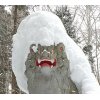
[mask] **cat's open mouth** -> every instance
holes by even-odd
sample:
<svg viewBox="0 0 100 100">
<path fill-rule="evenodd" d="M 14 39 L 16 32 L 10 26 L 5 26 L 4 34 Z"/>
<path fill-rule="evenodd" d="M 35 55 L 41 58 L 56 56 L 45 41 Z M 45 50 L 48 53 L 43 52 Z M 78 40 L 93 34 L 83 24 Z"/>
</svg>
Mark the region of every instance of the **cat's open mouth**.
<svg viewBox="0 0 100 100">
<path fill-rule="evenodd" d="M 47 59 L 41 59 L 43 60 L 39 59 L 37 60 L 36 61 L 36 66 L 41 67 L 48 67 L 52 68 L 56 66 L 56 59 L 49 60 Z"/>
</svg>

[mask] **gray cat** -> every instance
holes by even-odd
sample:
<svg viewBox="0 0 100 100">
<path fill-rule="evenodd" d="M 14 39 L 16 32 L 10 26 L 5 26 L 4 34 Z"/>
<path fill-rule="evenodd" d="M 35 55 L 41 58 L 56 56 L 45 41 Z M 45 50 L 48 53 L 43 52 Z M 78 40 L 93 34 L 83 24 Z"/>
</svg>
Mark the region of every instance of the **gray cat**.
<svg viewBox="0 0 100 100">
<path fill-rule="evenodd" d="M 71 80 L 69 74 L 70 74 L 69 65 L 69 61 L 65 52 L 65 47 L 63 43 L 60 43 L 55 46 L 55 44 L 50 46 L 41 46 L 39 43 L 38 46 L 37 50 L 35 53 L 34 50 L 31 48 L 36 45 L 34 44 L 33 43 L 30 47 L 30 53 L 28 55 L 26 62 L 25 61 L 26 69 L 25 74 L 28 80 L 27 79 L 28 89 L 30 94 L 73 94 L 78 93 L 78 91 L 75 85 Z"/>
</svg>

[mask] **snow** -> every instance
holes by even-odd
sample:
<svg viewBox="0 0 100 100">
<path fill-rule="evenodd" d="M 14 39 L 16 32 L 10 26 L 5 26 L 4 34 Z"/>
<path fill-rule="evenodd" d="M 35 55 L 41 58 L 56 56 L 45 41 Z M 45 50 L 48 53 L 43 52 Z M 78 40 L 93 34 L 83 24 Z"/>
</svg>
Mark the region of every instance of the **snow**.
<svg viewBox="0 0 100 100">
<path fill-rule="evenodd" d="M 27 86 L 27 79 L 24 73 L 26 68 L 25 67 L 25 63 L 27 56 L 29 52 L 29 48 L 32 43 L 44 45 L 48 46 L 55 43 L 56 44 L 60 43 L 58 42 L 63 42 L 65 46 L 66 53 L 70 62 L 70 74 L 71 78 L 76 85 L 80 93 L 87 93 L 85 94 L 94 93 L 100 93 L 100 88 L 98 83 L 93 74 L 91 70 L 91 67 L 86 57 L 82 51 L 77 45 L 67 34 L 63 25 L 61 21 L 57 16 L 52 13 L 44 11 L 39 11 L 41 12 L 36 12 L 30 15 L 23 20 L 19 26 L 19 27 L 16 34 L 13 36 L 13 40 L 12 59 L 12 68 L 16 77 L 19 88 L 25 92 L 28 93 Z"/>
</svg>

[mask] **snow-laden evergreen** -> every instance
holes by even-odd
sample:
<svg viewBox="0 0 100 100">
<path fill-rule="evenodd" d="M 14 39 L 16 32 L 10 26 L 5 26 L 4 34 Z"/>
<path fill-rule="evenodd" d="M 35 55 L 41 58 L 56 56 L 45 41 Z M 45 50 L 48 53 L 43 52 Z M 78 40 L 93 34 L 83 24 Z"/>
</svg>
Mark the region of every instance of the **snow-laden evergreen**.
<svg viewBox="0 0 100 100">
<path fill-rule="evenodd" d="M 16 77 L 18 86 L 20 87 L 20 89 L 27 93 L 28 93 L 27 86 L 27 79 L 24 73 L 26 68 L 25 67 L 25 62 L 27 58 L 27 56 L 29 52 L 29 48 L 32 43 L 44 45 L 48 46 L 55 43 L 56 44 L 60 43 L 58 42 L 63 42 L 65 46 L 66 53 L 69 59 L 70 63 L 70 76 L 73 81 L 76 85 L 80 93 L 99 93 L 99 85 L 93 74 L 91 70 L 91 67 L 87 59 L 82 51 L 71 38 L 67 35 L 64 27 L 60 19 L 55 15 L 49 12 L 35 12 L 24 19 L 19 26 L 19 27 L 16 34 L 13 36 L 13 40 L 12 59 L 12 67 Z"/>
</svg>

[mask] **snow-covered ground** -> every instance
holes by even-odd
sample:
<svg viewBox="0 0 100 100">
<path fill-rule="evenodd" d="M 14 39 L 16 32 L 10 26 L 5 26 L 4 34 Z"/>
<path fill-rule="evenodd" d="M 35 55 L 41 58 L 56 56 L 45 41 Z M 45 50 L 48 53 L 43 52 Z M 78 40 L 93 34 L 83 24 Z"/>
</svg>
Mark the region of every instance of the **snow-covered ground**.
<svg viewBox="0 0 100 100">
<path fill-rule="evenodd" d="M 92 72 L 91 73 L 91 68 L 89 63 L 87 59 L 82 51 L 76 44 L 67 34 L 63 25 L 60 19 L 55 15 L 49 12 L 44 12 L 40 11 L 42 12 L 36 12 L 30 15 L 23 20 L 19 26 L 18 31 L 17 29 L 17 34 L 14 35 L 13 40 L 12 59 L 12 68 L 15 74 L 17 81 L 17 83 L 21 90 L 22 90 L 27 93 L 28 93 L 27 86 L 27 79 L 24 73 L 26 68 L 25 67 L 25 63 L 27 56 L 29 52 L 29 48 L 32 43 L 44 45 L 48 46 L 55 43 L 56 44 L 60 43 L 58 42 L 63 42 L 65 46 L 66 52 L 67 55 L 70 61 L 70 74 L 71 78 L 76 85 L 80 93 L 100 93 L 100 89 L 99 85 Z"/>
</svg>

